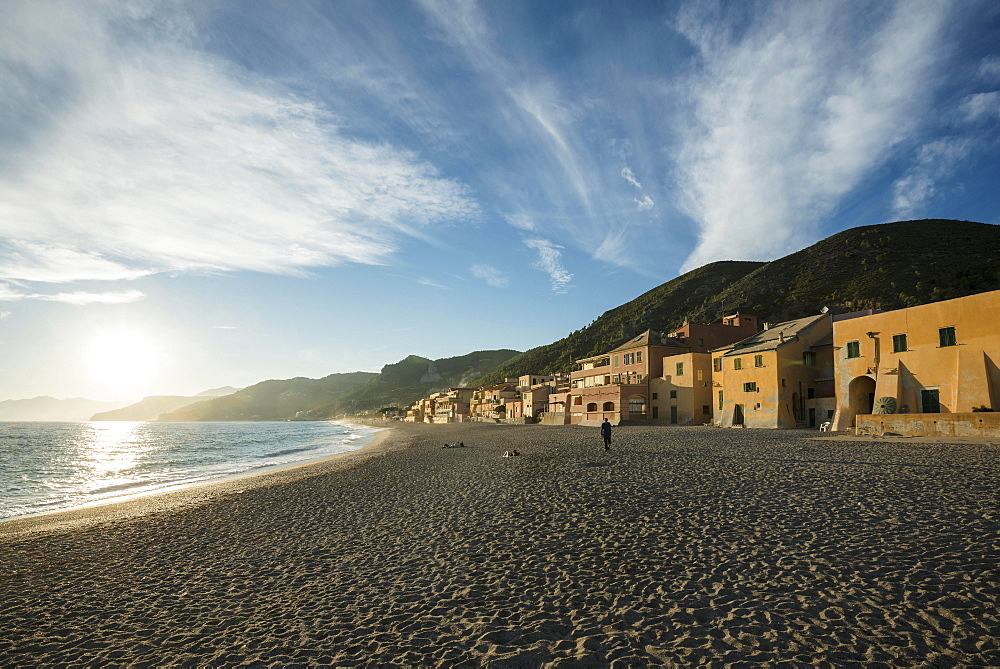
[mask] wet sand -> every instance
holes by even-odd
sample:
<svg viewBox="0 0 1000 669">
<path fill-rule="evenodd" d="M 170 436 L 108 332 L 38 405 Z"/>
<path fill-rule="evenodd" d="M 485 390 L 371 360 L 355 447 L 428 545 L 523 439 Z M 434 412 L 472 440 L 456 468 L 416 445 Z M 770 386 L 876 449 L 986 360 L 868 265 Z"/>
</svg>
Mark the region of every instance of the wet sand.
<svg viewBox="0 0 1000 669">
<path fill-rule="evenodd" d="M 612 451 L 603 452 L 597 428 L 475 425 L 398 425 L 374 446 L 344 458 L 168 496 L 0 524 L 0 665 L 358 665 L 612 666 L 807 663 L 901 666 L 1000 666 L 1000 450 L 996 444 L 815 440 L 816 432 L 627 427 L 616 429 Z M 468 448 L 442 449 L 441 444 L 461 440 Z M 502 451 L 516 447 L 522 456 L 501 459 Z"/>
</svg>

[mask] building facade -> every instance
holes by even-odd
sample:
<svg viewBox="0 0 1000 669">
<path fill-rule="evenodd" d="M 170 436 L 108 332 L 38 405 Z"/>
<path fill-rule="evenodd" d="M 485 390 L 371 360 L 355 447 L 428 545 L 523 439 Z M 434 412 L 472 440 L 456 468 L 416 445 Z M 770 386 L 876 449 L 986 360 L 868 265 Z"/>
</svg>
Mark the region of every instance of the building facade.
<svg viewBox="0 0 1000 669">
<path fill-rule="evenodd" d="M 713 352 L 713 377 L 715 424 L 727 427 L 737 426 L 767 428 L 817 427 L 834 415 L 834 394 L 832 322 L 830 315 L 823 314 L 775 325 L 753 336 Z"/>
<path fill-rule="evenodd" d="M 904 414 L 948 414 L 971 413 L 975 409 L 1000 409 L 1000 331 L 997 326 L 1000 312 L 1000 290 L 960 298 L 842 320 L 838 319 L 833 322 L 837 404 L 833 429 L 846 430 L 855 425 L 856 416 Z"/>
</svg>

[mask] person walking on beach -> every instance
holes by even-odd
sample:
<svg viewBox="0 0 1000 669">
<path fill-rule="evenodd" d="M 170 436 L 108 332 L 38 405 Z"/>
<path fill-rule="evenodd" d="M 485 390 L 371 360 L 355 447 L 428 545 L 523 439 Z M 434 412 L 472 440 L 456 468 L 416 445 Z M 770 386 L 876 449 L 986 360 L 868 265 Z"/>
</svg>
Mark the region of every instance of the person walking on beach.
<svg viewBox="0 0 1000 669">
<path fill-rule="evenodd" d="M 612 427 L 608 419 L 606 417 L 600 428 L 603 439 L 604 445 L 604 450 L 608 451 L 610 448 Z"/>
</svg>

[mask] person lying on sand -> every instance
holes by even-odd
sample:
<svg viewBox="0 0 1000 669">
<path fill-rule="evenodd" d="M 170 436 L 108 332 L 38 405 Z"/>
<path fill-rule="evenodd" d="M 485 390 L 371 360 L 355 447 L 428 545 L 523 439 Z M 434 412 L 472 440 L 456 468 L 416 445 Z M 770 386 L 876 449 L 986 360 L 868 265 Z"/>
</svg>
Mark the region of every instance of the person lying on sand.
<svg viewBox="0 0 1000 669">
<path fill-rule="evenodd" d="M 519 451 L 516 450 L 518 449 L 512 449 L 514 450 L 505 451 L 502 457 L 511 457 L 518 456 L 520 455 Z"/>
</svg>

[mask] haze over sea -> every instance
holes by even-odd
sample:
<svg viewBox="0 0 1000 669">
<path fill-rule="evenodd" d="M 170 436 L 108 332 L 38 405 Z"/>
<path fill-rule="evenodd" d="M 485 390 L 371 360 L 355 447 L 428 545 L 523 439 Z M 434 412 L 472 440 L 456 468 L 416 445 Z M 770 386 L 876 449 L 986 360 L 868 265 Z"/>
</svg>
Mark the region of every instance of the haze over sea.
<svg viewBox="0 0 1000 669">
<path fill-rule="evenodd" d="M 0 422 L 0 520 L 58 509 L 66 509 L 120 497 L 198 483 L 321 458 L 358 449 L 371 441 L 376 429 L 332 422 L 182 423 L 127 422 L 53 423 L 27 422 Z"/>
</svg>

